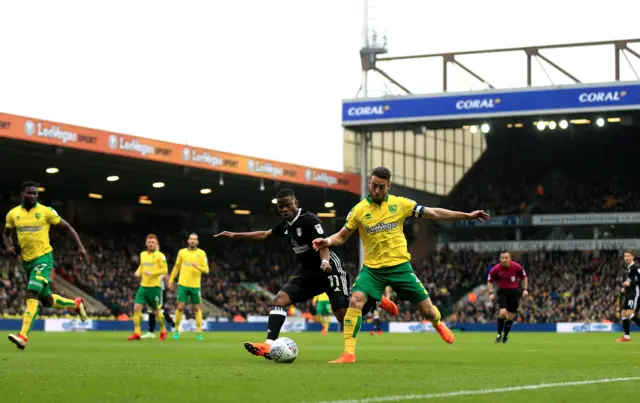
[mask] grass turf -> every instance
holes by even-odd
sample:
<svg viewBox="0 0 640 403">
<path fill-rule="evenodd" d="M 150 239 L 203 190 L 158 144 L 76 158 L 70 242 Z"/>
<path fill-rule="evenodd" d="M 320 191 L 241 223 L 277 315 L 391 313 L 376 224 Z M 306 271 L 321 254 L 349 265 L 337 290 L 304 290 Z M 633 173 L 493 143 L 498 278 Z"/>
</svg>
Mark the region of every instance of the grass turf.
<svg viewBox="0 0 640 403">
<path fill-rule="evenodd" d="M 7 401 L 32 402 L 54 401 L 62 403 L 81 402 L 311 402 L 384 398 L 365 401 L 493 402 L 497 400 L 513 402 L 571 402 L 585 400 L 592 402 L 636 401 L 640 385 L 640 380 L 478 394 L 474 392 L 465 396 L 425 397 L 416 399 L 416 395 L 490 389 L 516 386 L 640 376 L 640 347 L 635 343 L 618 344 L 613 334 L 587 334 L 513 333 L 508 344 L 493 344 L 493 333 L 456 333 L 456 344 L 447 345 L 434 333 L 412 334 L 387 334 L 373 337 L 366 333 L 359 336 L 357 363 L 350 365 L 327 365 L 328 360 L 337 358 L 342 350 L 342 335 L 333 333 L 325 337 L 317 333 L 285 334 L 297 341 L 301 353 L 294 364 L 276 364 L 248 354 L 243 347 L 244 341 L 263 341 L 264 333 L 205 333 L 205 341 L 197 342 L 194 334 L 185 333 L 179 341 L 157 339 L 128 342 L 124 333 L 54 333 L 32 332 L 27 350 L 19 351 L 7 339 L 0 347 L 0 392 Z"/>
</svg>

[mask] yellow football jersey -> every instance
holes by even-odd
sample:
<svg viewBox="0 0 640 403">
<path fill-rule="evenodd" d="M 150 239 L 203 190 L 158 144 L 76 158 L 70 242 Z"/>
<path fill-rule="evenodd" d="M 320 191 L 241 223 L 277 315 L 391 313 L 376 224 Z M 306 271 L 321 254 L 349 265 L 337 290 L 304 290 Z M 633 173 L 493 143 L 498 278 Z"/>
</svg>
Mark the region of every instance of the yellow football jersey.
<svg viewBox="0 0 640 403">
<path fill-rule="evenodd" d="M 331 301 L 326 293 L 322 293 L 322 294 L 315 296 L 312 301 L 313 303 L 323 301 Z"/>
<path fill-rule="evenodd" d="M 162 287 L 162 277 L 168 273 L 168 268 L 165 255 L 159 251 L 150 252 L 145 251 L 140 254 L 140 264 L 136 272 L 142 276 L 141 286 L 146 287 Z M 149 272 L 152 274 L 145 274 L 145 272 Z"/>
<path fill-rule="evenodd" d="M 349 214 L 345 226 L 350 231 L 358 230 L 364 246 L 365 252 L 364 265 L 372 269 L 394 266 L 410 261 L 411 257 L 407 247 L 407 242 L 403 232 L 403 224 L 405 219 L 414 214 L 414 208 L 421 208 L 416 202 L 406 198 L 388 195 L 381 204 L 374 203 L 368 196 L 354 207 Z"/>
<path fill-rule="evenodd" d="M 207 256 L 205 252 L 198 248 L 192 250 L 185 248 L 179 251 L 177 258 L 170 277 L 170 283 L 174 281 L 179 273 L 179 279 L 178 284 L 185 287 L 196 288 L 200 288 L 202 274 L 209 273 L 209 269 Z"/>
<path fill-rule="evenodd" d="M 21 249 L 21 254 L 24 261 L 31 261 L 52 251 L 53 249 L 50 244 L 49 231 L 51 225 L 56 225 L 60 223 L 61 219 L 57 212 L 52 208 L 48 207 L 36 202 L 35 206 L 28 211 L 21 205 L 10 210 L 6 217 L 6 228 L 16 229 L 18 241 Z"/>
</svg>

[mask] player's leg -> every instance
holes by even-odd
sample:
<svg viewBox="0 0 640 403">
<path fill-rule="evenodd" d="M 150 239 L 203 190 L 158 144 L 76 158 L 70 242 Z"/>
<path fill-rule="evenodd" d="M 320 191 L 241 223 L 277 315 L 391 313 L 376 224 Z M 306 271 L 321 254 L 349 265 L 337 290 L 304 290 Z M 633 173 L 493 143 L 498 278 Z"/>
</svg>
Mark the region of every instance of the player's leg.
<svg viewBox="0 0 640 403">
<path fill-rule="evenodd" d="M 148 319 L 148 332 L 141 336 L 142 339 L 148 339 L 155 338 L 155 333 L 154 335 L 156 324 L 156 318 L 155 316 L 151 314 L 151 310 L 150 306 L 147 310 L 148 314 L 149 312 Z"/>
<path fill-rule="evenodd" d="M 341 357 L 336 360 L 329 362 L 333 364 L 351 363 L 355 362 L 355 351 L 358 331 L 359 333 L 362 323 L 362 311 L 367 301 L 372 299 L 378 301 L 381 299 L 383 292 L 387 285 L 387 279 L 377 271 L 381 269 L 372 269 L 363 267 L 355 281 L 351 290 L 351 296 L 349 300 L 349 306 L 344 318 L 344 339 L 345 349 Z"/>
<path fill-rule="evenodd" d="M 500 308 L 499 311 L 497 323 L 497 335 L 494 343 L 499 343 L 502 341 L 504 326 L 507 319 L 507 313 L 508 315 L 507 306 L 507 296 L 504 290 L 500 289 L 497 294 L 498 296 L 498 304 Z"/>
<path fill-rule="evenodd" d="M 175 323 L 173 319 L 167 309 L 164 308 L 164 304 L 167 300 L 167 292 L 168 292 L 166 288 L 163 288 L 162 293 L 161 308 L 164 319 L 166 324 L 168 324 L 173 328 L 175 327 Z"/>
<path fill-rule="evenodd" d="M 203 318 L 203 314 L 201 304 L 202 301 L 201 296 L 201 292 L 199 288 L 191 288 L 191 301 L 193 305 L 195 311 L 196 331 L 196 339 L 199 341 L 203 340 L 202 331 Z"/>
<path fill-rule="evenodd" d="M 148 298 L 147 287 L 140 286 L 137 291 L 135 296 L 134 303 L 133 322 L 134 328 L 134 332 L 128 338 L 128 340 L 141 340 L 141 333 L 142 311 L 145 306 L 149 306 L 152 301 Z"/>
<path fill-rule="evenodd" d="M 504 335 L 502 338 L 502 343 L 506 343 L 508 339 L 508 336 L 511 330 L 513 322 L 515 318 L 519 304 L 519 290 L 509 290 L 507 294 L 506 311 L 507 311 L 506 318 L 504 325 Z"/>
<path fill-rule="evenodd" d="M 633 305 L 633 299 L 626 297 L 625 300 L 625 304 L 622 311 L 621 316 L 624 332 L 624 336 L 616 340 L 619 342 L 627 342 L 631 341 L 630 332 L 630 324 L 631 318 L 634 313 L 634 309 L 629 309 L 628 307 Z"/>
<path fill-rule="evenodd" d="M 331 310 L 341 326 L 343 324 L 345 316 L 349 307 L 350 291 L 351 284 L 349 276 L 340 266 L 338 260 L 338 264 L 334 263 L 332 275 L 326 277 L 324 290 L 318 290 L 326 293 L 329 298 L 329 302 L 324 302 L 325 318 L 326 327 L 324 329 L 327 333 L 329 329 Z"/>
<path fill-rule="evenodd" d="M 8 339 L 20 349 L 22 350 L 26 347 L 29 333 L 37 316 L 39 305 L 38 296 L 39 298 L 39 293 L 32 289 L 27 289 L 26 306 L 23 318 L 22 328 L 18 334 L 9 334 Z"/>
<path fill-rule="evenodd" d="M 166 326 L 165 324 L 163 315 L 160 308 L 162 303 L 162 287 L 148 287 L 146 291 L 147 293 L 147 300 L 150 300 L 149 305 L 152 309 L 152 313 L 155 317 L 160 330 L 160 341 L 165 341 L 167 334 Z"/>
<path fill-rule="evenodd" d="M 178 294 L 178 301 L 176 309 L 175 318 L 175 323 L 173 335 L 174 340 L 178 340 L 180 336 L 180 323 L 182 322 L 184 309 L 186 304 L 186 296 L 184 301 L 180 299 L 180 294 Z"/>
</svg>

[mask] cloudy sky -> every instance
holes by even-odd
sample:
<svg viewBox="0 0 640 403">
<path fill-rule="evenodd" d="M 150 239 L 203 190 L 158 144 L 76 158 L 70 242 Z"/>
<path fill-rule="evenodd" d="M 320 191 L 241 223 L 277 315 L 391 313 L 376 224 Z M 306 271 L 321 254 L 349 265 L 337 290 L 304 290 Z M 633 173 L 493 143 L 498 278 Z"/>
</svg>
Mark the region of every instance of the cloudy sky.
<svg viewBox="0 0 640 403">
<path fill-rule="evenodd" d="M 236 153 L 342 171 L 342 131 L 340 127 L 340 100 L 356 96 L 361 79 L 358 51 L 362 44 L 363 0 L 308 0 L 124 1 L 36 0 L 27 2 L 0 0 L 0 111 Z M 494 0 L 477 1 L 371 0 L 370 25 L 388 34 L 389 54 L 394 55 L 631 38 L 640 38 L 637 17 L 640 13 L 639 0 L 580 1 L 564 0 L 525 2 Z M 584 51 L 547 52 L 548 56 L 586 82 L 613 81 L 612 49 L 593 49 L 589 58 Z M 461 59 L 498 87 L 517 87 L 525 84 L 523 55 L 508 55 L 500 57 L 481 56 Z M 382 68 L 416 93 L 439 92 L 441 73 L 436 62 L 413 61 L 381 64 Z M 474 79 L 452 69 L 450 86 L 452 90 L 483 89 Z M 370 87 L 374 96 L 397 90 L 373 76 Z M 535 65 L 536 85 L 550 85 L 548 76 Z M 623 58 L 623 79 L 635 79 L 635 74 Z M 569 82 L 545 66 L 553 84 Z M 635 70 L 640 74 L 640 61 L 632 60 Z M 314 143 L 313 150 L 301 145 L 303 141 Z"/>
</svg>

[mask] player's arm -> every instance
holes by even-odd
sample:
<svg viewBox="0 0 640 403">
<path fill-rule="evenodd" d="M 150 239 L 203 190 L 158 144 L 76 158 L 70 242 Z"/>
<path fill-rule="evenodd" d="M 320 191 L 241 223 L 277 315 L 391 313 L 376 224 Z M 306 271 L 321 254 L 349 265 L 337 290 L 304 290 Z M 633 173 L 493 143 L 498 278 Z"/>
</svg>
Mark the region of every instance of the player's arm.
<svg viewBox="0 0 640 403">
<path fill-rule="evenodd" d="M 55 211 L 56 210 L 51 210 L 52 219 L 50 219 L 50 223 L 59 227 L 64 228 L 69 232 L 76 243 L 78 247 L 78 252 L 84 257 L 87 262 L 88 258 L 87 252 L 78 234 L 74 228 L 65 220 L 59 217 Z"/>
<path fill-rule="evenodd" d="M 495 298 L 494 289 L 493 278 L 494 268 L 491 269 L 488 276 L 487 289 L 490 295 L 490 299 L 492 302 Z"/>
<path fill-rule="evenodd" d="M 240 232 L 234 232 L 224 231 L 218 234 L 214 235 L 214 238 L 225 237 L 235 239 L 245 240 L 260 241 L 265 241 L 273 236 L 272 229 L 267 231 Z"/>
<path fill-rule="evenodd" d="M 528 293 L 528 277 L 523 267 L 519 265 L 518 271 L 522 278 L 522 283 L 521 283 L 523 290 L 523 296 L 527 297 Z"/>
<path fill-rule="evenodd" d="M 314 250 L 318 251 L 323 248 L 326 248 L 330 246 L 340 246 L 344 244 L 358 227 L 358 215 L 356 210 L 357 206 L 350 211 L 347 217 L 345 225 L 336 233 L 326 238 L 318 238 L 313 241 L 313 246 Z"/>
<path fill-rule="evenodd" d="M 16 254 L 14 244 L 13 246 L 12 234 L 15 227 L 14 223 L 13 218 L 10 213 L 8 213 L 5 222 L 5 227 L 2 234 L 3 242 L 6 249 L 10 252 L 15 255 Z"/>
<path fill-rule="evenodd" d="M 210 269 L 209 270 L 208 260 L 205 253 L 205 255 L 201 260 L 201 264 L 197 266 L 197 269 L 203 274 L 208 274 Z"/>
<path fill-rule="evenodd" d="M 162 256 L 158 261 L 154 268 L 150 271 L 152 275 L 157 275 L 168 274 L 168 265 L 166 259 L 166 258 L 163 254 Z"/>
<path fill-rule="evenodd" d="M 443 221 L 472 220 L 476 219 L 482 222 L 491 218 L 488 214 L 481 210 L 468 213 L 440 208 L 425 207 L 416 203 L 412 211 L 411 215 L 417 218 L 423 218 L 432 220 Z"/>
<path fill-rule="evenodd" d="M 169 282 L 170 285 L 175 282 L 175 280 L 177 277 L 180 271 L 182 264 L 183 259 L 182 258 L 182 251 L 179 251 L 176 261 L 170 275 Z"/>
<path fill-rule="evenodd" d="M 314 298 L 313 296 L 312 302 L 312 306 L 315 307 L 316 307 L 319 296 L 315 296 Z"/>
</svg>

